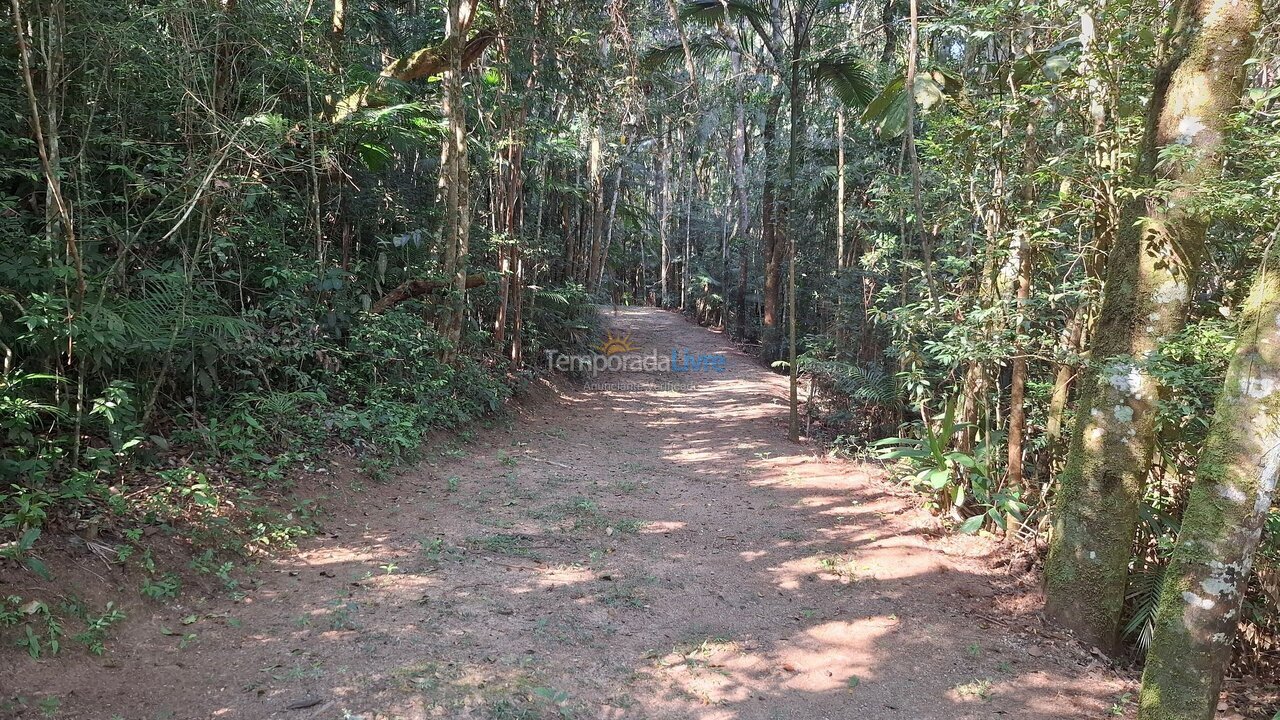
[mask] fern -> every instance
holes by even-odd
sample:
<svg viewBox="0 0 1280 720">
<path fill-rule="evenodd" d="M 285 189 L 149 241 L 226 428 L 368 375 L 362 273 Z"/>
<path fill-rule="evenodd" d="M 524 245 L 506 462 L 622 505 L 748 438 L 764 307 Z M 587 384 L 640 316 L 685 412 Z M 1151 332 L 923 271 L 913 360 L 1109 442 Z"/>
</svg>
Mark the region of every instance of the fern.
<svg viewBox="0 0 1280 720">
<path fill-rule="evenodd" d="M 824 377 L 833 391 L 849 399 L 866 404 L 889 406 L 896 405 L 899 395 L 895 378 L 878 365 L 863 366 L 837 360 L 806 360 L 803 365 L 804 370 Z"/>
<path fill-rule="evenodd" d="M 642 54 L 639 62 L 641 69 L 650 72 L 684 62 L 684 48 L 681 43 L 675 42 L 648 49 Z M 700 60 L 723 57 L 729 53 L 731 49 L 724 40 L 711 36 L 688 39 L 689 55 Z"/>
<path fill-rule="evenodd" d="M 716 25 L 729 18 L 741 17 L 753 22 L 764 22 L 768 20 L 768 13 L 760 7 L 744 0 L 688 0 L 680 9 L 680 17 L 684 20 L 710 25 Z"/>
<path fill-rule="evenodd" d="M 1133 640 L 1140 652 L 1145 653 L 1150 644 L 1164 580 L 1166 565 L 1155 565 L 1136 570 L 1130 576 L 1126 600 L 1130 607 L 1130 617 L 1123 627 L 1122 636 L 1128 640 Z"/>
<path fill-rule="evenodd" d="M 237 316 L 224 300 L 200 285 L 187 285 L 185 277 L 180 274 L 171 273 L 154 276 L 145 281 L 140 297 L 124 301 L 105 311 L 115 315 L 127 340 L 133 349 L 145 352 L 165 352 L 199 343 L 220 342 L 237 338 L 257 327 Z"/>
</svg>

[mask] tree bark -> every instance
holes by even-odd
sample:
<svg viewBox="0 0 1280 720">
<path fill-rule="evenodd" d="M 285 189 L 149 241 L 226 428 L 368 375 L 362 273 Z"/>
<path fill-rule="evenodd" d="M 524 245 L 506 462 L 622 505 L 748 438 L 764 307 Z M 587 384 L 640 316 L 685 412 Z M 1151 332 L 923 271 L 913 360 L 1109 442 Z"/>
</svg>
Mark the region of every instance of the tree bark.
<svg viewBox="0 0 1280 720">
<path fill-rule="evenodd" d="M 590 203 L 590 233 L 586 280 L 585 285 L 588 292 L 595 292 L 601 276 L 604 227 L 605 219 L 605 187 L 602 151 L 601 130 L 597 127 L 593 131 L 589 147 L 589 162 L 588 173 L 591 190 Z"/>
<path fill-rule="evenodd" d="M 1205 219 L 1187 211 L 1198 185 L 1220 174 L 1222 141 L 1229 114 L 1238 102 L 1243 82 L 1243 62 L 1249 57 L 1261 10 L 1251 0 L 1197 0 L 1192 10 L 1195 17 L 1175 41 L 1181 46 L 1154 91 L 1142 171 L 1154 169 L 1157 149 L 1180 145 L 1188 150 L 1161 168 L 1160 177 L 1175 185 L 1167 200 L 1148 199 L 1145 206 L 1129 208 L 1129 217 L 1146 216 L 1140 228 L 1125 220 L 1110 258 L 1101 316 L 1092 351 L 1100 367 L 1082 386 L 1079 415 L 1057 498 L 1053 535 L 1046 570 L 1047 613 L 1087 642 L 1113 650 L 1124 602 L 1128 566 L 1145 480 L 1153 450 L 1159 388 L 1146 363 L 1163 341 L 1182 327 L 1204 249 Z"/>
<path fill-rule="evenodd" d="M 446 276 L 455 278 L 443 333 L 450 346 L 445 358 L 451 361 L 459 350 L 466 307 L 467 267 L 470 221 L 469 179 L 465 101 L 463 77 L 466 38 L 474 13 L 474 0 L 448 0 L 445 49 L 448 56 L 449 66 L 443 77 L 443 114 L 448 124 L 448 135 L 442 146 L 440 183 L 445 205 L 444 235 L 442 239 L 444 255 L 443 268 Z"/>
<path fill-rule="evenodd" d="M 738 214 L 736 235 L 739 260 L 738 281 L 735 300 L 737 336 L 740 341 L 745 341 L 747 336 L 746 309 L 746 287 L 748 282 L 751 228 L 751 210 L 748 195 L 748 183 L 746 169 L 746 145 L 747 127 L 745 111 L 745 84 L 742 79 L 742 63 L 740 54 L 735 53 L 730 57 L 737 90 L 734 111 L 734 122 L 733 141 L 730 153 L 730 160 L 733 177 L 733 187 Z"/>
<path fill-rule="evenodd" d="M 666 308 L 671 306 L 671 245 L 670 230 L 671 204 L 670 179 L 671 171 L 671 140 L 669 128 L 663 130 L 660 138 L 658 190 L 658 211 L 659 236 L 661 248 L 659 275 L 660 279 L 660 306 Z"/>
<path fill-rule="evenodd" d="M 413 279 L 405 282 L 398 286 L 374 303 L 369 310 L 374 314 L 381 314 L 392 307 L 406 301 L 427 296 L 452 287 L 454 283 L 450 280 L 435 280 Z M 484 275 L 475 274 L 466 277 L 465 284 L 468 289 L 482 286 L 487 283 Z"/>
<path fill-rule="evenodd" d="M 779 232 L 779 226 L 784 220 L 785 215 L 780 212 L 775 179 L 778 175 L 780 149 L 777 145 L 777 122 L 782 100 L 781 87 L 775 87 L 768 104 L 762 139 L 765 155 L 766 174 L 763 182 L 762 201 L 762 238 L 764 261 L 764 274 L 761 357 L 770 363 L 780 357 L 781 331 L 779 324 L 779 314 L 781 295 L 781 270 L 785 252 L 784 234 Z"/>
<path fill-rule="evenodd" d="M 1240 335 L 1199 464 L 1176 546 L 1166 573 L 1151 646 L 1148 651 L 1140 699 L 1139 720 L 1209 720 L 1215 716 L 1223 675 L 1230 661 L 1244 592 L 1280 471 L 1280 330 L 1280 250 L 1273 242 L 1243 310 Z"/>
</svg>

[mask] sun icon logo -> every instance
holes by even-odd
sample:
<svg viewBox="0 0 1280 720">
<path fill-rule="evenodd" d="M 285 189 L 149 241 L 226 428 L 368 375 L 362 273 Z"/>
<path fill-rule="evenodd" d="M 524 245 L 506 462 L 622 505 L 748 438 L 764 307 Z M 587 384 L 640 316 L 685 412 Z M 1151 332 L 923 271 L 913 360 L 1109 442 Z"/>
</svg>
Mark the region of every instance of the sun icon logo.
<svg viewBox="0 0 1280 720">
<path fill-rule="evenodd" d="M 604 340 L 599 346 L 600 352 L 607 356 L 635 351 L 637 347 L 631 343 L 630 334 L 622 335 L 615 335 L 611 329 Z"/>
</svg>

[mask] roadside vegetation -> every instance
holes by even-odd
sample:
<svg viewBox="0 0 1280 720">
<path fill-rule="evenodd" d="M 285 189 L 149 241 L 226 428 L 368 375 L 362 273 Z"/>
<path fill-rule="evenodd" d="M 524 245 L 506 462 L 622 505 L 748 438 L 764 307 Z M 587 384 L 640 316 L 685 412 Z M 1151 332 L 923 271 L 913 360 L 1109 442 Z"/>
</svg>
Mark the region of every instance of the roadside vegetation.
<svg viewBox="0 0 1280 720">
<path fill-rule="evenodd" d="M 0 68 L 0 572 L 52 578 L 59 552 L 73 544 L 136 573 L 139 593 L 158 602 L 174 599 L 193 570 L 235 592 L 241 565 L 311 533 L 322 507 L 295 491 L 299 478 L 344 457 L 366 482 L 382 482 L 422 456 L 424 438 L 496 413 L 545 369 L 544 353 L 583 351 L 599 340 L 595 305 L 657 305 L 716 328 L 791 379 L 790 435 L 881 462 L 956 532 L 999 534 L 1045 578 L 1047 617 L 1107 654 L 1147 665 L 1140 718 L 1209 718 L 1226 672 L 1271 681 L 1280 673 L 1280 513 L 1271 507 L 1277 478 L 1280 288 L 1274 280 L 1280 210 L 1280 68 L 1275 0 L 1207 0 L 1031 5 L 1010 2 L 753 0 L 351 2 L 90 3 L 79 0 L 14 0 L 2 10 L 12 41 Z M 72 643 L 98 655 L 121 610 L 13 592 L 0 599 L 0 633 L 40 658 Z M 183 545 L 186 566 L 155 560 L 156 536 Z"/>
</svg>

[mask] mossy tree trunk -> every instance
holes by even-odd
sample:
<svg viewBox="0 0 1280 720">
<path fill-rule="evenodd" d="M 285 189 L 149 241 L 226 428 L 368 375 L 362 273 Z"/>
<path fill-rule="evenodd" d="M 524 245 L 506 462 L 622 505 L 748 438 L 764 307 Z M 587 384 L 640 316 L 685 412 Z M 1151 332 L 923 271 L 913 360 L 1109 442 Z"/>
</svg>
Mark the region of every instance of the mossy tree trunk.
<svg viewBox="0 0 1280 720">
<path fill-rule="evenodd" d="M 445 213 L 443 242 L 443 272 L 454 279 L 444 336 L 450 344 L 445 359 L 451 362 L 458 352 L 466 308 L 467 273 L 470 221 L 469 174 L 467 151 L 466 120 L 463 73 L 466 39 L 475 11 L 475 0 L 448 0 L 445 49 L 449 64 L 443 78 L 443 113 L 448 125 L 448 135 L 442 146 L 440 190 L 444 200 Z"/>
<path fill-rule="evenodd" d="M 1243 591 L 1280 472 L 1280 249 L 1272 246 L 1244 308 L 1238 345 L 1231 363 L 1189 499 L 1178 540 L 1165 581 L 1143 679 L 1139 720 L 1207 720 L 1215 715 L 1223 674 L 1231 656 Z"/>
<path fill-rule="evenodd" d="M 1242 65 L 1250 54 L 1260 11 L 1253 0 L 1192 0 L 1189 18 L 1179 19 L 1170 46 L 1172 72 L 1158 77 L 1152 103 L 1143 174 L 1151 177 L 1158 151 L 1165 153 L 1158 177 L 1172 184 L 1172 191 L 1129 210 L 1109 261 L 1102 311 L 1091 352 L 1098 365 L 1082 386 L 1077 422 L 1058 492 L 1046 579 L 1047 612 L 1085 641 L 1108 650 L 1114 647 L 1123 607 L 1129 561 L 1144 484 L 1154 446 L 1159 388 L 1149 369 L 1149 360 L 1163 340 L 1182 328 L 1204 248 L 1205 220 L 1194 213 L 1192 195 L 1200 184 L 1220 173 L 1222 137 L 1228 113 L 1239 101 L 1243 78 Z"/>
</svg>

